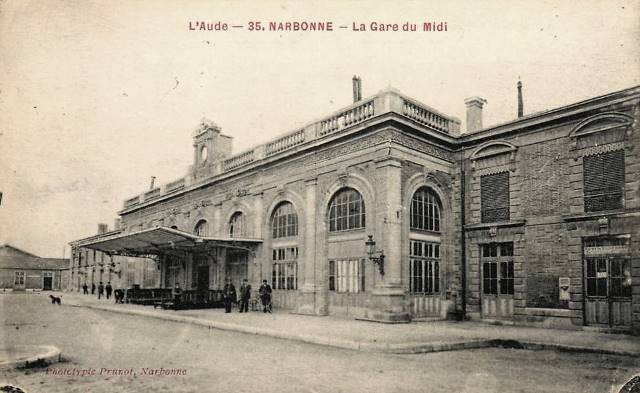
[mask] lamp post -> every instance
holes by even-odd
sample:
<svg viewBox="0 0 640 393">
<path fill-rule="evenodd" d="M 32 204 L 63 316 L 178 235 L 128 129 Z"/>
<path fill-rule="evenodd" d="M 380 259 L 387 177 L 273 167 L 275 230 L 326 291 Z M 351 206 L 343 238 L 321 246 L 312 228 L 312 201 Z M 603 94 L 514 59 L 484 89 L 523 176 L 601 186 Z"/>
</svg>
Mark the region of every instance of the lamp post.
<svg viewBox="0 0 640 393">
<path fill-rule="evenodd" d="M 378 266 L 379 271 L 381 275 L 384 275 L 384 258 L 385 258 L 383 250 L 376 251 L 375 247 L 376 243 L 373 239 L 373 235 L 368 235 L 368 239 L 365 243 L 367 253 L 371 261 Z"/>
</svg>

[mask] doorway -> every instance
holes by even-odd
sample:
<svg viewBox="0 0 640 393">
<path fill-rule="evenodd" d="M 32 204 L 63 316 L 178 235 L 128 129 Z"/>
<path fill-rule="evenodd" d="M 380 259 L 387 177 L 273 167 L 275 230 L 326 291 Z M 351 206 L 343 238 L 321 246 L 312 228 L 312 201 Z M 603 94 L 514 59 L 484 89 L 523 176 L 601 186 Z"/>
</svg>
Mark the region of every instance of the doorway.
<svg viewBox="0 0 640 393">
<path fill-rule="evenodd" d="M 43 290 L 52 290 L 53 288 L 53 273 L 51 272 L 44 272 L 43 275 Z"/>
<path fill-rule="evenodd" d="M 481 297 L 481 306 L 482 318 L 491 319 L 511 319 L 513 316 L 514 275 L 513 242 L 507 242 L 505 243 L 493 243 L 481 245 L 481 284 L 482 288 Z"/>
<path fill-rule="evenodd" d="M 584 284 L 586 289 L 585 304 L 585 324 L 592 326 L 627 329 L 631 328 L 632 312 L 632 286 L 631 263 L 628 250 L 628 239 L 622 238 L 605 239 L 601 238 L 584 240 L 583 254 L 584 258 Z"/>
<path fill-rule="evenodd" d="M 238 291 L 244 279 L 248 277 L 248 253 L 249 252 L 245 251 L 227 250 L 226 272 L 225 277 L 230 279 L 232 284 L 234 285 L 237 291 Z"/>
</svg>

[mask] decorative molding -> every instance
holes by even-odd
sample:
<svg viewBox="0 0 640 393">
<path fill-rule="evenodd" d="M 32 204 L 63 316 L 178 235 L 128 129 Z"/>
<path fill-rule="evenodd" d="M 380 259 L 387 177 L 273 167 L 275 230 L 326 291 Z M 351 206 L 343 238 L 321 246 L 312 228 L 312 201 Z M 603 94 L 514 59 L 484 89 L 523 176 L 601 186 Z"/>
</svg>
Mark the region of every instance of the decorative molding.
<svg viewBox="0 0 640 393">
<path fill-rule="evenodd" d="M 505 171 L 516 172 L 516 155 L 518 148 L 516 145 L 506 141 L 492 141 L 483 144 L 476 149 L 470 156 L 472 171 L 477 172 L 481 175 L 486 174 L 490 174 Z M 502 159 L 504 163 L 485 163 L 485 160 L 497 160 L 500 156 L 507 157 Z M 497 168 L 501 169 L 496 172 L 492 172 Z M 483 162 L 487 166 L 481 166 Z"/>
<path fill-rule="evenodd" d="M 582 151 L 582 155 L 583 157 L 601 154 L 603 153 L 610 152 L 618 150 L 623 150 L 625 146 L 625 142 L 618 142 L 614 143 L 606 144 L 587 148 Z"/>
<path fill-rule="evenodd" d="M 595 133 L 609 131 L 622 128 L 623 127 L 631 126 L 634 122 L 634 118 L 632 116 L 618 112 L 605 112 L 589 117 L 577 124 L 569 133 L 569 137 L 576 139 L 580 137 Z M 633 127 L 629 127 L 626 131 L 628 136 L 631 134 Z"/>
</svg>

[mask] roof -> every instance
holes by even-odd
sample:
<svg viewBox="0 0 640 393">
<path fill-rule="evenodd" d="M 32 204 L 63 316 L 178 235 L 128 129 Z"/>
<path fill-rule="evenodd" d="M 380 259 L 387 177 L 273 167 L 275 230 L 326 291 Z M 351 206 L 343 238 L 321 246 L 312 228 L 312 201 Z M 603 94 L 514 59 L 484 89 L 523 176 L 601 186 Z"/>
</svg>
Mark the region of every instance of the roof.
<svg viewBox="0 0 640 393">
<path fill-rule="evenodd" d="M 24 255 L 37 258 L 38 256 L 8 244 L 3 244 L 5 245 L 0 245 L 0 256 L 5 255 Z"/>
<path fill-rule="evenodd" d="M 78 242 L 77 246 L 96 250 L 111 254 L 135 256 L 158 255 L 173 250 L 200 248 L 206 248 L 206 246 L 246 249 L 248 245 L 261 243 L 263 239 L 210 237 L 194 235 L 190 233 L 166 227 L 156 227 L 137 232 L 124 234 L 118 233 L 111 236 L 106 236 L 84 242 Z"/>
<path fill-rule="evenodd" d="M 69 268 L 69 259 L 49 258 L 41 258 L 36 256 L 24 255 L 0 255 L 0 269 L 18 269 L 41 270 L 61 270 Z"/>
</svg>

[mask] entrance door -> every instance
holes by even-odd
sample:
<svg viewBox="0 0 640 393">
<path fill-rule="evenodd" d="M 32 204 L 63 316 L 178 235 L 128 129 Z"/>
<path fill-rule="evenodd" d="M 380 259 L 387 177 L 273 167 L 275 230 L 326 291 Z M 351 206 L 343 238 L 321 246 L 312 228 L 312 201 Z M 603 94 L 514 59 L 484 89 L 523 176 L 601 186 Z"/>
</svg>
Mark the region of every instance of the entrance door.
<svg viewBox="0 0 640 393">
<path fill-rule="evenodd" d="M 585 275 L 586 287 L 585 316 L 587 325 L 609 327 L 630 328 L 632 315 L 631 298 L 632 292 L 631 281 L 631 260 L 623 257 L 603 257 L 594 258 L 585 257 Z"/>
<path fill-rule="evenodd" d="M 207 265 L 200 265 L 198 266 L 197 275 L 197 289 L 200 290 L 208 290 L 209 286 L 209 266 Z"/>
<path fill-rule="evenodd" d="M 509 242 L 507 243 L 494 243 L 481 245 L 481 269 L 482 285 L 481 306 L 482 318 L 495 319 L 511 319 L 513 314 L 514 274 L 513 249 L 513 243 Z"/>
<path fill-rule="evenodd" d="M 43 275 L 43 290 L 52 290 L 53 288 L 53 273 L 51 272 L 44 272 Z"/>
<path fill-rule="evenodd" d="M 228 251 L 227 255 L 226 272 L 226 277 L 230 279 L 232 283 L 235 287 L 238 292 L 241 286 L 244 279 L 248 277 L 248 268 L 247 264 L 248 258 L 248 253 L 245 251 Z"/>
</svg>

